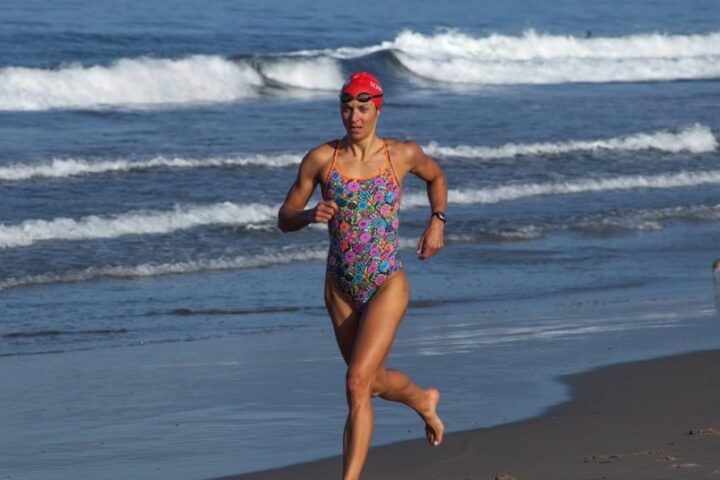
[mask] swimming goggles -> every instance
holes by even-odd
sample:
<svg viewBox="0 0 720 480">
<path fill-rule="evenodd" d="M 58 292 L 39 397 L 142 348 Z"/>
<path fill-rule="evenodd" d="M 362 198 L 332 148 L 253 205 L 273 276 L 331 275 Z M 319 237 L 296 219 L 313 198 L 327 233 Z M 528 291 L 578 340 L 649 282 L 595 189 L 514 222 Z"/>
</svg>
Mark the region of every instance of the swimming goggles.
<svg viewBox="0 0 720 480">
<path fill-rule="evenodd" d="M 339 96 L 342 103 L 347 103 L 353 100 L 357 100 L 361 103 L 366 103 L 374 98 L 378 98 L 383 96 L 383 94 L 372 95 L 367 93 L 361 93 L 356 96 L 354 96 L 348 93 L 343 93 Z"/>
</svg>

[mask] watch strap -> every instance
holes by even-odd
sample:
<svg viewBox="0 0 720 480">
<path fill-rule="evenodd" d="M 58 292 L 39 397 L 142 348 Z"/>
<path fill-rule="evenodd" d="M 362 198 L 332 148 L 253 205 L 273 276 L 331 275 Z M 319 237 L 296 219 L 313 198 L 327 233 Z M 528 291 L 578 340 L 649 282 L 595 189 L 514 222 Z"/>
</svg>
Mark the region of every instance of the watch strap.
<svg viewBox="0 0 720 480">
<path fill-rule="evenodd" d="M 444 223 L 446 223 L 446 217 L 445 212 L 441 211 L 434 211 L 431 216 L 434 216 L 441 220 Z"/>
</svg>

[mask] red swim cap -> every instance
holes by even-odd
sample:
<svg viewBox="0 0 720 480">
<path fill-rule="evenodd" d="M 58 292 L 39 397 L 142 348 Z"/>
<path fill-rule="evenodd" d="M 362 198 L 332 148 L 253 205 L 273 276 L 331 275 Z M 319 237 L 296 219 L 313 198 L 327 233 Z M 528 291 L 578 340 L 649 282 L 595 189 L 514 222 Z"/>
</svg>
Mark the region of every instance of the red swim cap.
<svg viewBox="0 0 720 480">
<path fill-rule="evenodd" d="M 341 89 L 341 93 L 347 93 L 351 95 L 356 96 L 361 93 L 367 93 L 374 96 L 383 94 L 383 91 L 379 81 L 375 76 L 367 72 L 359 72 L 351 75 Z M 379 111 L 383 103 L 383 96 L 378 97 L 370 99 L 376 106 Z"/>
</svg>

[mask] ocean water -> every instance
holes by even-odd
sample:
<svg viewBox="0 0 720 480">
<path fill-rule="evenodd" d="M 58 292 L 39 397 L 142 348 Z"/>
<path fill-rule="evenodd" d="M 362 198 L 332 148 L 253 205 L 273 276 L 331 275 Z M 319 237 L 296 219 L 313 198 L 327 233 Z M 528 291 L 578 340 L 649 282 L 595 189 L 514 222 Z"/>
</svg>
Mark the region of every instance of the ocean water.
<svg viewBox="0 0 720 480">
<path fill-rule="evenodd" d="M 304 153 L 314 145 L 343 136 L 336 95 L 344 78 L 354 70 L 372 70 L 382 80 L 387 95 L 378 134 L 416 141 L 444 167 L 450 185 L 446 249 L 429 263 L 416 261 L 413 248 L 429 216 L 423 183 L 407 178 L 401 214 L 402 257 L 411 281 L 412 301 L 390 361 L 423 383 L 443 388 L 443 414 L 451 431 L 494 425 L 536 414 L 569 395 L 556 377 L 600 365 L 720 346 L 720 290 L 709 267 L 720 251 L 720 6 L 715 0 L 670 0 L 523 2 L 368 2 L 355 7 L 329 2 L 151 0 L 140 4 L 81 0 L 63 3 L 6 0 L 0 9 L 0 267 L 0 473 L 5 478 L 202 478 L 272 467 L 338 453 L 344 416 L 343 367 L 321 302 L 327 232 L 317 226 L 281 235 L 274 218 Z M 400 407 L 377 402 L 376 444 L 423 435 L 416 419 Z"/>
</svg>

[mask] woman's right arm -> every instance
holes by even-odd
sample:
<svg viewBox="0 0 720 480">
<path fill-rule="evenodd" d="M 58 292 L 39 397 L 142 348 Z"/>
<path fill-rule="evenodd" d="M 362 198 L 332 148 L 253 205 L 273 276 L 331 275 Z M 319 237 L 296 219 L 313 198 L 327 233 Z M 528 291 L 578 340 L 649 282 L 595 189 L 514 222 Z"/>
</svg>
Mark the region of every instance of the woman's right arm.
<svg viewBox="0 0 720 480">
<path fill-rule="evenodd" d="M 311 223 L 327 223 L 335 214 L 338 208 L 334 201 L 321 201 L 314 208 L 305 209 L 306 205 L 319 181 L 324 161 L 312 150 L 301 162 L 296 179 L 288 192 L 285 200 L 278 213 L 278 226 L 282 232 L 289 232 L 301 229 Z"/>
</svg>

